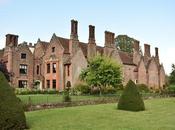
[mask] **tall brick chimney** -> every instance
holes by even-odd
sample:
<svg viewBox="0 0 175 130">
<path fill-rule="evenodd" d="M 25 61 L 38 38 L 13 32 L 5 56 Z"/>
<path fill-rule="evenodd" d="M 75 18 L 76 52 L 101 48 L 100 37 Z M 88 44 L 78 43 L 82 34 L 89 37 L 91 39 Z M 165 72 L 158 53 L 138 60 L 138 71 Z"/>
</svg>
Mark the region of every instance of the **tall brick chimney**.
<svg viewBox="0 0 175 130">
<path fill-rule="evenodd" d="M 74 20 L 71 20 L 71 31 L 69 43 L 69 53 L 72 55 L 74 55 L 77 51 L 79 47 L 78 32 L 78 21 Z"/>
<path fill-rule="evenodd" d="M 159 54 L 158 49 L 159 48 L 155 47 L 155 57 L 159 57 Z"/>
<path fill-rule="evenodd" d="M 155 58 L 158 64 L 160 64 L 159 59 L 159 54 L 158 49 L 159 48 L 155 47 Z"/>
<path fill-rule="evenodd" d="M 88 54 L 87 57 L 88 55 L 88 59 L 90 59 L 96 55 L 96 49 L 95 36 L 95 26 L 89 25 L 89 37 L 88 48 L 87 52 L 88 50 Z"/>
<path fill-rule="evenodd" d="M 71 20 L 71 38 L 73 39 L 74 38 L 78 39 L 78 21 L 74 20 Z"/>
<path fill-rule="evenodd" d="M 6 37 L 6 46 L 10 46 L 8 45 L 13 46 L 17 46 L 18 44 L 18 35 L 11 34 L 7 34 Z"/>
<path fill-rule="evenodd" d="M 150 50 L 150 45 L 148 44 L 144 44 L 144 56 L 146 56 L 151 57 Z"/>
<path fill-rule="evenodd" d="M 139 51 L 140 44 L 139 41 L 135 40 L 134 43 L 134 49 L 136 52 L 140 52 Z"/>
<path fill-rule="evenodd" d="M 95 26 L 89 25 L 89 43 L 95 43 Z"/>
<path fill-rule="evenodd" d="M 114 41 L 115 33 L 109 32 L 110 31 L 105 31 L 105 46 L 110 47 L 114 47 Z"/>
</svg>

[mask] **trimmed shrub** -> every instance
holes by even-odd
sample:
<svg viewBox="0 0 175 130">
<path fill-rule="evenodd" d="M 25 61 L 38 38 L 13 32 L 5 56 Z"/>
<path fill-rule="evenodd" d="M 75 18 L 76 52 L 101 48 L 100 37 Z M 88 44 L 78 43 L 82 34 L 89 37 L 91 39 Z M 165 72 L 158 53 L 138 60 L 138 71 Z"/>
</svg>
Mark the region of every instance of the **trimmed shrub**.
<svg viewBox="0 0 175 130">
<path fill-rule="evenodd" d="M 2 72 L 0 72 L 0 128 L 3 130 L 21 130 L 26 128 L 26 120 L 23 108 L 22 109 L 22 104 L 18 98 L 16 96 L 13 90 L 8 83 L 8 82 L 4 76 Z"/>
<path fill-rule="evenodd" d="M 63 102 L 71 102 L 70 91 L 71 86 L 71 82 L 69 80 L 66 84 L 66 86 L 63 93 Z"/>
<path fill-rule="evenodd" d="M 118 104 L 118 109 L 132 111 L 140 111 L 145 110 L 145 108 L 143 100 L 136 85 L 135 84 L 131 79 L 127 84 L 125 89 L 124 89 L 123 93 L 120 98 Z"/>
</svg>

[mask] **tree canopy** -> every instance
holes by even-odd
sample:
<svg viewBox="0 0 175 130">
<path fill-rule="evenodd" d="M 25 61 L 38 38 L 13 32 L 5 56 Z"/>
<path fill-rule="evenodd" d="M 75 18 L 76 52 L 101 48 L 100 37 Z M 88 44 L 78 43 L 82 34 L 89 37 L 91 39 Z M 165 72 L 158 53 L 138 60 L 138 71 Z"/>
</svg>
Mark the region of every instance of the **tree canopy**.
<svg viewBox="0 0 175 130">
<path fill-rule="evenodd" d="M 172 64 L 172 70 L 169 77 L 169 83 L 171 84 L 175 84 L 175 64 Z"/>
<path fill-rule="evenodd" d="M 130 37 L 126 35 L 118 35 L 115 39 L 115 44 L 118 49 L 125 52 L 132 53 L 133 51 L 133 47 L 134 43 L 136 40 L 135 39 Z M 140 53 L 142 53 L 141 50 L 140 48 Z"/>
<path fill-rule="evenodd" d="M 110 58 L 109 57 L 101 56 L 98 55 L 89 61 L 88 66 L 87 68 L 82 71 L 80 75 L 80 79 L 86 81 L 90 86 L 101 87 L 111 86 L 115 87 L 120 84 L 121 84 L 122 79 L 121 72 L 121 68 L 119 64 L 117 62 Z"/>
</svg>

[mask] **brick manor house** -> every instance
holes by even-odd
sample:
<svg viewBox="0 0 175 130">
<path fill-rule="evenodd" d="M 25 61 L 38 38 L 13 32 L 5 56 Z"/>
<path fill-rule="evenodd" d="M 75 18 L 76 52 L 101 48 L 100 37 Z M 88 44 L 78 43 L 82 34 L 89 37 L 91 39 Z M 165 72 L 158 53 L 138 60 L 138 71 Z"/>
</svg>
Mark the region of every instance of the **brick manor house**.
<svg viewBox="0 0 175 130">
<path fill-rule="evenodd" d="M 144 43 L 144 55 L 141 54 L 139 50 L 139 41 L 135 41 L 133 53 L 128 53 L 118 50 L 115 46 L 114 42 L 115 34 L 111 32 L 105 31 L 105 36 L 104 47 L 96 45 L 95 36 L 95 27 L 89 24 L 89 36 L 88 43 L 83 43 L 78 40 L 78 22 L 74 20 L 71 20 L 71 30 L 70 39 L 57 36 L 54 34 L 49 42 L 46 42 L 39 39 L 34 46 L 30 43 L 28 44 L 25 42 L 18 44 L 18 35 L 8 34 L 6 36 L 6 44 L 4 49 L 0 50 L 0 58 L 6 65 L 9 72 L 11 73 L 10 82 L 12 86 L 21 88 L 26 87 L 33 87 L 35 82 L 40 89 L 44 89 L 48 88 L 52 89 L 63 90 L 64 86 L 67 81 L 71 81 L 72 87 L 78 80 L 79 75 L 82 69 L 87 67 L 87 60 L 92 57 L 98 54 L 108 56 L 118 61 L 118 63 L 122 65 L 123 81 L 125 85 L 130 78 L 135 82 L 140 84 L 144 84 L 148 85 L 151 89 L 160 89 L 164 87 L 165 81 L 165 73 L 163 65 L 159 63 L 159 57 L 158 48 L 155 48 L 155 56 L 151 56 L 150 51 L 150 45 Z"/>
</svg>

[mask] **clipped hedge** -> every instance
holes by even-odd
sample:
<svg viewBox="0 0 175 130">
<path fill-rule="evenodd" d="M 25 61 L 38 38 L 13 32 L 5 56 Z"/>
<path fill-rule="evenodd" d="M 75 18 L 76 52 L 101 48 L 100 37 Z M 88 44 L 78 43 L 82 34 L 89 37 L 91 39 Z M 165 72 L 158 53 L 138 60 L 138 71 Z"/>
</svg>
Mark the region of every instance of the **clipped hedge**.
<svg viewBox="0 0 175 130">
<path fill-rule="evenodd" d="M 49 89 L 41 90 L 35 89 L 21 88 L 15 88 L 15 94 L 18 95 L 23 95 L 36 94 L 57 94 L 60 92 L 54 89 Z"/>
<path fill-rule="evenodd" d="M 131 79 L 127 84 L 123 92 L 123 93 L 120 98 L 118 104 L 118 109 L 132 111 L 141 111 L 145 110 L 145 108 L 143 100 L 136 85 L 135 84 Z"/>
<path fill-rule="evenodd" d="M 26 128 L 26 120 L 23 108 L 22 109 L 22 104 L 18 98 L 15 95 L 13 90 L 8 83 L 8 82 L 4 76 L 2 72 L 0 72 L 0 129 L 5 130 L 21 130 Z"/>
</svg>

